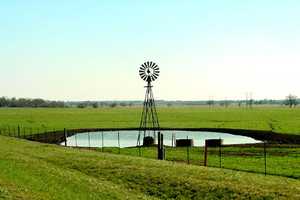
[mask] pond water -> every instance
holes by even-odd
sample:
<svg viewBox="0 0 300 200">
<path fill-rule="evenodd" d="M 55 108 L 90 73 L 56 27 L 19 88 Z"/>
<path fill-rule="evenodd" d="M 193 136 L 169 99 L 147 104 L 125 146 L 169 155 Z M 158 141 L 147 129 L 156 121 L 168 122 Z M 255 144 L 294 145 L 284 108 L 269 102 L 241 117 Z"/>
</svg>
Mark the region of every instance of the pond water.
<svg viewBox="0 0 300 200">
<path fill-rule="evenodd" d="M 136 130 L 125 131 L 121 130 L 123 131 L 119 131 L 119 141 L 118 138 L 118 131 L 91 132 L 87 133 L 79 133 L 74 135 L 67 138 L 67 146 L 90 147 L 118 147 L 120 142 L 120 147 L 133 147 L 137 145 L 138 131 Z M 223 139 L 223 144 L 245 144 L 258 143 L 262 142 L 249 137 L 229 134 L 225 133 L 208 132 L 198 131 L 161 131 L 164 136 L 164 145 L 172 146 L 172 134 L 174 134 L 176 139 L 187 139 L 187 137 L 194 140 L 194 146 L 204 146 L 206 139 Z M 143 140 L 143 134 L 141 134 L 141 143 Z M 64 142 L 60 144 L 64 145 Z M 102 134 L 103 136 L 103 142 L 102 139 Z"/>
</svg>

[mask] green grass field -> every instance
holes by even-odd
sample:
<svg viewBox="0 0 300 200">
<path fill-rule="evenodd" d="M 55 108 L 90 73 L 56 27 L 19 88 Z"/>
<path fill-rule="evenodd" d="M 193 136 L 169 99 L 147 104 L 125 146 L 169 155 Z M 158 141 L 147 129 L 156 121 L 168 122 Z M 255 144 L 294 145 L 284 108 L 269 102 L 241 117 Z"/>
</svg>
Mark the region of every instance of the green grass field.
<svg viewBox="0 0 300 200">
<path fill-rule="evenodd" d="M 263 174 L 265 173 L 264 150 L 262 146 L 234 146 L 226 146 L 222 147 L 220 156 L 219 148 L 208 148 L 208 160 L 207 165 L 210 167 L 219 167 L 229 169 L 259 173 Z M 267 147 L 266 162 L 267 160 L 267 168 L 266 173 L 269 174 L 290 177 L 300 179 L 300 145 L 292 145 L 294 146 L 284 145 L 279 146 L 271 145 Z M 165 147 L 166 160 L 183 163 L 187 163 L 199 166 L 204 166 L 204 147 L 195 147 L 187 149 L 186 147 L 178 147 L 174 148 L 170 147 Z M 139 148 L 121 148 L 121 149 L 109 147 L 102 148 L 96 150 L 117 154 L 135 156 L 139 156 Z M 156 147 L 141 147 L 141 156 L 146 158 L 157 159 L 157 151 Z M 221 160 L 221 166 L 219 165 Z"/>
<path fill-rule="evenodd" d="M 143 199 L 300 199 L 300 181 L 284 177 L 268 176 L 257 174 L 220 169 L 202 167 L 157 160 L 120 155 L 116 155 L 92 151 L 67 148 L 54 145 L 42 144 L 8 137 L 0 136 L 0 199 L 27 199 L 31 200 L 40 199 Z"/>
<path fill-rule="evenodd" d="M 218 107 L 214 108 L 200 107 L 159 107 L 158 112 L 161 127 L 182 128 L 230 128 L 241 129 L 264 130 L 272 130 L 279 133 L 300 134 L 300 108 L 290 109 L 286 107 L 260 107 L 251 109 L 239 108 L 235 107 L 229 108 L 222 108 Z M 43 130 L 45 129 L 50 130 L 68 128 L 114 128 L 139 127 L 139 122 L 141 114 L 141 107 L 124 108 L 118 107 L 116 108 L 82 109 L 73 108 L 57 109 L 46 109 L 40 108 L 36 109 L 24 108 L 4 108 L 0 109 L 0 129 L 6 129 L 9 127 L 12 129 L 18 126 Z"/>
<path fill-rule="evenodd" d="M 186 165 L 186 148 L 167 149 L 167 161 L 156 161 L 156 150 L 152 148 L 143 148 L 142 155 L 147 158 L 139 158 L 135 148 L 127 148 L 121 149 L 122 155 L 117 155 L 119 150 L 115 148 L 105 148 L 105 153 L 80 149 L 65 148 L 54 145 L 47 145 L 8 137 L 0 136 L 0 199 L 300 199 L 299 147 L 291 149 L 274 149 L 268 155 L 268 165 L 274 168 L 268 168 L 268 173 L 288 177 L 271 176 L 213 168 L 197 166 L 203 157 L 203 151 L 199 148 L 190 149 L 190 165 Z M 228 128 L 262 130 L 271 130 L 281 133 L 300 134 L 300 109 L 292 109 L 275 107 L 247 109 L 235 108 L 175 107 L 167 108 L 158 108 L 161 126 L 168 128 Z M 18 125 L 22 128 L 33 128 L 34 133 L 46 130 L 69 128 L 134 128 L 139 126 L 139 120 L 141 113 L 141 108 L 119 108 L 79 109 L 72 108 L 60 109 L 36 109 L 4 108 L 0 109 L 0 130 L 10 129 L 14 132 Z M 232 169 L 263 173 L 264 169 L 261 149 L 253 148 L 229 147 L 223 150 L 222 167 Z M 209 153 L 208 166 L 219 167 L 219 159 L 217 150 Z M 243 152 L 252 153 L 252 156 L 240 156 Z M 282 153 L 292 154 L 292 157 L 283 155 Z M 258 150 L 260 155 L 256 156 Z M 286 178 L 292 177 L 297 179 Z"/>
</svg>

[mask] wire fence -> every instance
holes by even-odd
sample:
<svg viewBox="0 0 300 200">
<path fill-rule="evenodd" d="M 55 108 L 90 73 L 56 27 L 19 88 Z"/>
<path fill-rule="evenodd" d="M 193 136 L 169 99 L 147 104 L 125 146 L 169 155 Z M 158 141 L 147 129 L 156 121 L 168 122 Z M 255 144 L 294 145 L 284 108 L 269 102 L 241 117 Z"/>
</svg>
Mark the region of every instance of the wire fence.
<svg viewBox="0 0 300 200">
<path fill-rule="evenodd" d="M 221 145 L 217 147 L 208 147 L 206 152 L 203 146 L 195 147 L 197 146 L 176 147 L 176 136 L 172 134 L 172 142 L 170 146 L 164 146 L 165 160 L 175 162 L 185 163 L 194 165 L 220 168 L 259 173 L 267 175 L 277 175 L 300 179 L 300 144 L 272 144 L 265 142 L 257 144 L 227 145 Z M 15 137 L 42 142 L 59 144 L 64 146 L 82 148 L 87 148 L 103 152 L 134 156 L 140 156 L 153 159 L 157 159 L 157 148 L 155 145 L 148 147 L 140 146 L 136 146 L 137 134 L 129 136 L 123 134 L 118 131 L 98 131 L 79 133 L 75 130 L 62 130 L 34 128 L 19 127 L 6 127 L 0 129 L 0 135 Z"/>
</svg>

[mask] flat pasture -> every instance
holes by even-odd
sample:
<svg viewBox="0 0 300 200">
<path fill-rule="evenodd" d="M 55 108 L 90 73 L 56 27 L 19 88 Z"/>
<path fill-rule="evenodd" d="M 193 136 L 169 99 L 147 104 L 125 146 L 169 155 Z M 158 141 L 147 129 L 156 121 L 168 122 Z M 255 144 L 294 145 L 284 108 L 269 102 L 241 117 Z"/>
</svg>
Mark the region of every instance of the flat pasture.
<svg viewBox="0 0 300 200">
<path fill-rule="evenodd" d="M 275 131 L 273 132 L 288 134 L 300 134 L 300 108 L 291 109 L 286 107 L 255 107 L 252 109 L 233 107 L 226 108 L 218 107 L 212 108 L 196 106 L 192 107 L 157 107 L 161 127 L 170 128 L 225 128 Z M 83 128 L 138 128 L 142 109 L 141 107 L 123 107 L 109 108 L 105 107 L 96 109 L 88 108 L 84 109 L 76 108 L 0 108 L 0 129 L 15 128 L 18 126 L 28 128 L 44 130 L 60 130 L 64 128 L 70 129 Z"/>
</svg>

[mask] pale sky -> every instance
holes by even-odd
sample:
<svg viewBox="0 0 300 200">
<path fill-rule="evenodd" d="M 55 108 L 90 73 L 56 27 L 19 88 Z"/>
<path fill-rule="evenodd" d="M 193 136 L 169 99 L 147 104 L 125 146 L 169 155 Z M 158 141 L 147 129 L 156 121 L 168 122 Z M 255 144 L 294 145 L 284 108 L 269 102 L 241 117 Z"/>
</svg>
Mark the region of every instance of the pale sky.
<svg viewBox="0 0 300 200">
<path fill-rule="evenodd" d="M 0 2 L 0 68 L 1 72 L 0 87 L 0 96 L 15 97 L 42 98 L 54 100 L 142 100 L 145 92 L 144 85 L 138 74 L 139 65 L 148 60 L 156 62 L 160 68 L 160 77 L 153 83 L 155 99 L 176 100 L 237 99 L 244 99 L 247 92 L 252 92 L 255 99 L 273 98 L 282 99 L 290 93 L 300 96 L 300 0 L 249 0 L 165 1 L 101 1 L 97 0 L 67 1 L 62 0 L 40 1 L 24 1 L 10 0 Z"/>
</svg>

